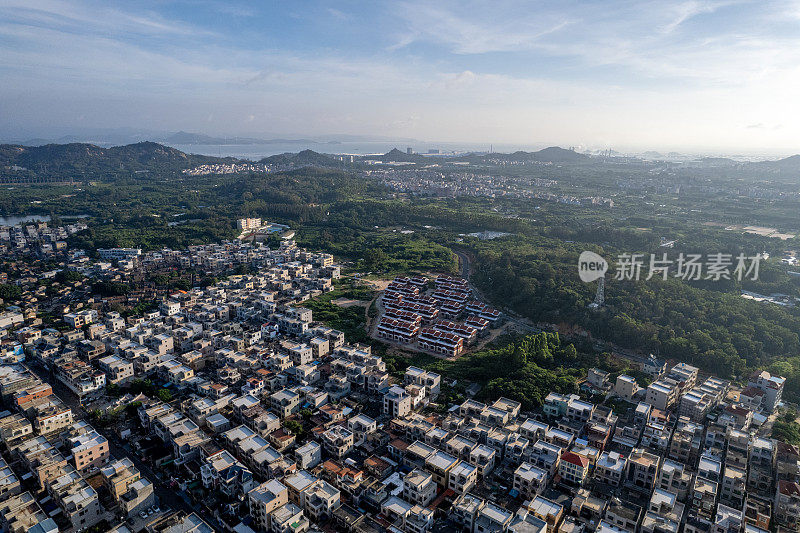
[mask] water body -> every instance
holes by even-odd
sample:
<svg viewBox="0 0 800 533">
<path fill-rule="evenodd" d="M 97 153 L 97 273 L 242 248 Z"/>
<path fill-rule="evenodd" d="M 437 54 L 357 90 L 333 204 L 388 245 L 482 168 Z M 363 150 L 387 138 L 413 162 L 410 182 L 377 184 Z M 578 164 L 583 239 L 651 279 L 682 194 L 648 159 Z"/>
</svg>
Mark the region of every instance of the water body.
<svg viewBox="0 0 800 533">
<path fill-rule="evenodd" d="M 50 222 L 51 218 L 49 215 L 30 215 L 26 216 L 0 216 L 0 226 L 14 226 L 22 224 L 29 224 L 41 222 Z M 79 215 L 64 215 L 59 217 L 64 221 L 90 218 L 88 214 L 81 214 Z"/>
<path fill-rule="evenodd" d="M 50 215 L 30 215 L 28 216 L 0 216 L 0 226 L 15 226 L 21 224 L 27 224 L 39 222 L 50 222 Z"/>
<path fill-rule="evenodd" d="M 394 142 L 380 141 L 366 141 L 362 142 L 336 142 L 280 143 L 241 145 L 213 145 L 193 144 L 189 145 L 175 144 L 169 145 L 184 152 L 212 156 L 225 157 L 229 156 L 244 159 L 256 160 L 273 155 L 282 154 L 288 152 L 294 153 L 308 149 L 321 153 L 332 154 L 346 154 L 359 155 L 384 154 L 395 148 L 403 152 L 410 146 L 415 153 L 428 154 L 429 150 L 439 150 L 440 155 L 450 155 L 468 152 L 488 152 L 491 144 L 463 143 Z M 545 145 L 494 145 L 492 149 L 496 152 L 513 152 L 519 150 L 533 151 L 541 149 Z"/>
</svg>

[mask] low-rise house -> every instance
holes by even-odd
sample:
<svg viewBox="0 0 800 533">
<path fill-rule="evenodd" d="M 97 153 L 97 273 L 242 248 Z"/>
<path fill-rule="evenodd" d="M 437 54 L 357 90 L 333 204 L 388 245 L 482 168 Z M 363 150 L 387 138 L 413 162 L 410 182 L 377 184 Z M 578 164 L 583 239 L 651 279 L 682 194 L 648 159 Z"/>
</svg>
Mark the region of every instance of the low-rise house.
<svg viewBox="0 0 800 533">
<path fill-rule="evenodd" d="M 533 515 L 547 523 L 548 531 L 552 533 L 556 530 L 564 515 L 564 507 L 556 502 L 538 495 L 525 505 L 525 506 Z"/>
<path fill-rule="evenodd" d="M 285 389 L 275 393 L 270 396 L 270 404 L 272 408 L 282 419 L 290 416 L 296 413 L 300 410 L 300 395 L 289 389 Z"/>
<path fill-rule="evenodd" d="M 57 533 L 59 530 L 56 522 L 43 511 L 37 502 L 35 497 L 28 491 L 5 499 L 0 502 L 0 523 L 4 531 L 11 533 L 25 533 L 29 532 L 44 533 Z"/>
<path fill-rule="evenodd" d="M 25 412 L 26 416 L 32 420 L 35 432 L 40 435 L 50 434 L 64 429 L 70 426 L 74 421 L 72 410 L 56 396 L 51 396 L 35 400 L 28 403 Z"/>
<path fill-rule="evenodd" d="M 800 483 L 783 480 L 779 480 L 777 490 L 775 495 L 774 510 L 774 518 L 776 522 L 784 527 L 791 529 L 797 529 L 800 525 Z"/>
<path fill-rule="evenodd" d="M 302 446 L 298 447 L 295 451 L 295 456 L 297 467 L 304 470 L 312 468 L 319 464 L 322 459 L 322 447 L 317 442 L 309 441 Z"/>
<path fill-rule="evenodd" d="M 259 529 L 268 531 L 271 525 L 271 514 L 277 509 L 288 503 L 288 490 L 285 485 L 274 479 L 263 483 L 252 489 L 247 494 L 247 498 L 250 514 L 253 518 L 255 526 Z"/>
<path fill-rule="evenodd" d="M 620 487 L 625 477 L 627 461 L 626 457 L 617 452 L 603 452 L 595 465 L 594 474 L 594 479 L 600 483 L 604 483 L 613 487 Z"/>
<path fill-rule="evenodd" d="M 354 433 L 345 427 L 339 426 L 333 426 L 322 434 L 323 445 L 326 451 L 333 456 L 340 459 L 351 451 L 354 446 Z"/>
<path fill-rule="evenodd" d="M 414 469 L 403 477 L 403 499 L 414 504 L 426 507 L 431 503 L 436 496 L 437 490 L 437 485 L 431 473 L 418 469 Z"/>
<path fill-rule="evenodd" d="M 425 459 L 425 468 L 432 473 L 433 478 L 440 487 L 447 489 L 450 472 L 459 462 L 457 458 L 445 452 L 436 450 Z"/>
<path fill-rule="evenodd" d="M 104 485 L 115 501 L 119 501 L 122 496 L 128 489 L 129 485 L 141 478 L 140 472 L 129 458 L 115 459 L 102 467 L 100 471 Z"/>
<path fill-rule="evenodd" d="M 459 525 L 462 531 L 471 532 L 476 531 L 475 525 L 480 511 L 486 504 L 484 500 L 471 494 L 464 494 L 457 497 L 454 501 L 450 511 L 450 519 L 454 522 Z"/>
<path fill-rule="evenodd" d="M 562 447 L 540 440 L 532 446 L 528 456 L 528 461 L 538 467 L 548 471 L 551 476 L 555 474 L 558 470 L 563 451 Z"/>
<path fill-rule="evenodd" d="M 435 373 L 426 371 L 414 366 L 409 366 L 406 371 L 404 378 L 404 384 L 414 384 L 425 387 L 427 395 L 434 398 L 439 395 L 440 390 L 441 376 Z"/>
<path fill-rule="evenodd" d="M 149 480 L 143 478 L 135 481 L 128 486 L 128 490 L 122 495 L 119 501 L 120 508 L 125 516 L 131 517 L 150 508 L 156 504 L 156 498 L 153 485 Z"/>
<path fill-rule="evenodd" d="M 630 501 L 622 501 L 617 498 L 612 498 L 609 502 L 604 517 L 604 522 L 612 525 L 620 530 L 632 533 L 636 533 L 639 529 L 640 524 L 644 514 L 642 507 Z"/>
<path fill-rule="evenodd" d="M 531 498 L 541 493 L 544 489 L 549 479 L 548 473 L 544 470 L 524 461 L 514 472 L 513 483 L 513 489 L 522 495 Z"/>
<path fill-rule="evenodd" d="M 626 483 L 633 488 L 645 492 L 651 492 L 655 486 L 659 468 L 660 458 L 657 456 L 641 449 L 634 449 L 628 457 Z"/>
<path fill-rule="evenodd" d="M 747 474 L 745 469 L 739 468 L 729 464 L 724 466 L 723 472 L 720 485 L 720 501 L 731 507 L 742 509 L 746 498 L 746 484 Z"/>
<path fill-rule="evenodd" d="M 383 412 L 393 418 L 402 418 L 410 414 L 412 407 L 412 398 L 403 387 L 393 386 L 389 390 L 383 397 Z"/>
<path fill-rule="evenodd" d="M 648 385 L 646 391 L 645 402 L 651 405 L 655 408 L 665 411 L 670 409 L 677 401 L 680 388 L 676 382 L 667 378 L 662 378 Z"/>
<path fill-rule="evenodd" d="M 492 448 L 483 444 L 479 444 L 472 449 L 468 459 L 469 463 L 476 467 L 478 477 L 483 478 L 494 469 L 496 462 L 496 451 Z"/>
<path fill-rule="evenodd" d="M 310 526 L 310 522 L 305 516 L 302 508 L 291 502 L 290 502 L 273 511 L 270 515 L 270 533 L 303 533 L 309 530 Z"/>
<path fill-rule="evenodd" d="M 461 494 L 465 493 L 476 485 L 478 478 L 478 471 L 476 467 L 465 461 L 460 461 L 449 471 L 447 487 L 456 493 Z"/>
<path fill-rule="evenodd" d="M 110 355 L 100 359 L 98 363 L 100 367 L 106 374 L 106 379 L 107 383 L 119 384 L 132 380 L 134 375 L 134 366 L 132 362 L 125 360 L 118 356 L 114 355 Z"/>
<path fill-rule="evenodd" d="M 614 393 L 626 400 L 631 401 L 638 392 L 639 391 L 639 387 L 636 381 L 633 377 L 622 374 L 617 377 L 614 388 Z"/>
<path fill-rule="evenodd" d="M 685 506 L 677 500 L 677 494 L 662 489 L 656 488 L 652 495 L 642 522 L 641 529 L 643 533 L 678 533 L 681 525 Z"/>
<path fill-rule="evenodd" d="M 478 509 L 477 516 L 474 523 L 474 531 L 479 532 L 505 531 L 515 515 L 493 502 L 489 501 Z"/>
<path fill-rule="evenodd" d="M 692 476 L 688 469 L 683 463 L 677 462 L 671 459 L 665 459 L 661 467 L 657 480 L 657 487 L 664 490 L 672 492 L 678 495 L 678 501 L 686 501 L 690 488 L 692 480 Z"/>
<path fill-rule="evenodd" d="M 27 438 L 33 434 L 33 427 L 30 421 L 25 417 L 18 413 L 11 413 L 7 410 L 0 413 L 0 440 L 7 446 L 11 446 Z"/>
<path fill-rule="evenodd" d="M 582 455 L 572 452 L 567 452 L 561 456 L 559 467 L 559 474 L 563 481 L 572 485 L 581 486 L 589 475 L 589 459 Z"/>
<path fill-rule="evenodd" d="M 571 506 L 571 510 L 577 517 L 590 523 L 599 523 L 604 515 L 607 504 L 606 499 L 594 494 L 589 489 L 581 488 L 572 500 Z"/>
<path fill-rule="evenodd" d="M 712 520 L 714 515 L 714 511 L 719 491 L 717 483 L 699 476 L 695 477 L 691 492 L 691 503 L 692 511 L 699 517 L 708 521 Z"/>
<path fill-rule="evenodd" d="M 111 456 L 107 439 L 96 431 L 92 429 L 83 434 L 73 437 L 69 439 L 69 448 L 73 457 L 73 466 L 80 472 L 89 472 L 98 468 L 106 462 Z"/>
<path fill-rule="evenodd" d="M 58 506 L 62 513 L 67 518 L 74 529 L 88 528 L 100 521 L 103 516 L 103 510 L 96 492 L 81 476 L 78 472 L 70 467 L 56 478 L 47 482 L 47 491 L 49 495 Z"/>
<path fill-rule="evenodd" d="M 367 436 L 377 430 L 377 421 L 367 415 L 359 414 L 348 419 L 348 429 L 354 434 L 354 445 L 359 446 L 365 442 Z"/>
<path fill-rule="evenodd" d="M 341 503 L 341 498 L 340 491 L 324 480 L 320 480 L 305 491 L 305 504 L 304 509 L 310 518 L 316 523 L 321 523 L 325 522 L 332 516 L 333 512 Z"/>
<path fill-rule="evenodd" d="M 202 462 L 200 470 L 203 486 L 207 488 L 217 488 L 230 497 L 236 497 L 249 492 L 256 484 L 251 472 L 226 450 L 222 450 L 209 456 Z"/>
</svg>

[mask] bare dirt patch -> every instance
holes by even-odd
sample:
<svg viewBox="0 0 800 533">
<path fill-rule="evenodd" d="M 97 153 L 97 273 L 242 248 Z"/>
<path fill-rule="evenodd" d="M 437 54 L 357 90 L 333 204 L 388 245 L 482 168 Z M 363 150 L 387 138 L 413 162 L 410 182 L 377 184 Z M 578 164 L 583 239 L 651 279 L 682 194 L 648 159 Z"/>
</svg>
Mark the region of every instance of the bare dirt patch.
<svg viewBox="0 0 800 533">
<path fill-rule="evenodd" d="M 368 301 L 350 299 L 342 297 L 331 301 L 336 306 L 345 308 L 355 306 L 364 307 L 369 305 L 371 303 Z"/>
<path fill-rule="evenodd" d="M 361 281 L 365 284 L 372 287 L 378 291 L 384 291 L 386 288 L 393 280 L 389 280 L 383 279 L 374 280 L 366 279 L 362 278 Z"/>
</svg>

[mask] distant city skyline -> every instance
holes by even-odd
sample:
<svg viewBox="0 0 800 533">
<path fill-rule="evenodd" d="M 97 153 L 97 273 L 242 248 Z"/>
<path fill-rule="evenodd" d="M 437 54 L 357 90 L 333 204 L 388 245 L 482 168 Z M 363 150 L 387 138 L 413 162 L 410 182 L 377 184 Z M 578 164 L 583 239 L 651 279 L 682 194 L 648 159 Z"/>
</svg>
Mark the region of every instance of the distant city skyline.
<svg viewBox="0 0 800 533">
<path fill-rule="evenodd" d="M 102 2 L 91 0 L 0 0 L 0 138 L 48 137 L 119 128 L 148 131 L 186 131 L 218 136 L 298 136 L 356 135 L 419 139 L 430 142 L 576 146 L 587 149 L 645 150 L 756 154 L 800 153 L 800 106 L 796 94 L 800 79 L 800 0 L 590 1 L 537 2 L 336 2 L 296 2 L 266 6 L 234 1 Z"/>
</svg>

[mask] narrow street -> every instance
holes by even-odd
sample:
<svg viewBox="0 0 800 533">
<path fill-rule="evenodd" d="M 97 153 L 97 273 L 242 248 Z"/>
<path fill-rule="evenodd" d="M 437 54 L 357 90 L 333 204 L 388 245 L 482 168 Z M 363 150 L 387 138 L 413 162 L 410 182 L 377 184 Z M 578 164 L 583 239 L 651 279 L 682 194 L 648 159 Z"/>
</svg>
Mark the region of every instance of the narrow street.
<svg viewBox="0 0 800 533">
<path fill-rule="evenodd" d="M 121 440 L 111 427 L 100 427 L 93 425 L 96 431 L 105 437 L 108 441 L 111 454 L 116 458 L 130 458 L 143 477 L 147 478 L 153 484 L 159 505 L 162 511 L 169 509 L 183 511 L 187 513 L 195 512 L 212 525 L 216 530 L 220 530 L 218 522 L 198 505 L 193 506 L 186 494 L 175 488 L 171 487 L 159 477 L 153 469 L 133 451 L 128 443 Z M 59 382 L 53 378 L 43 369 L 35 365 L 28 367 L 44 381 L 52 385 L 54 393 L 72 410 L 75 420 L 83 419 L 89 421 L 89 415 L 80 404 L 76 396 Z M 138 521 L 138 515 L 134 519 Z"/>
</svg>

